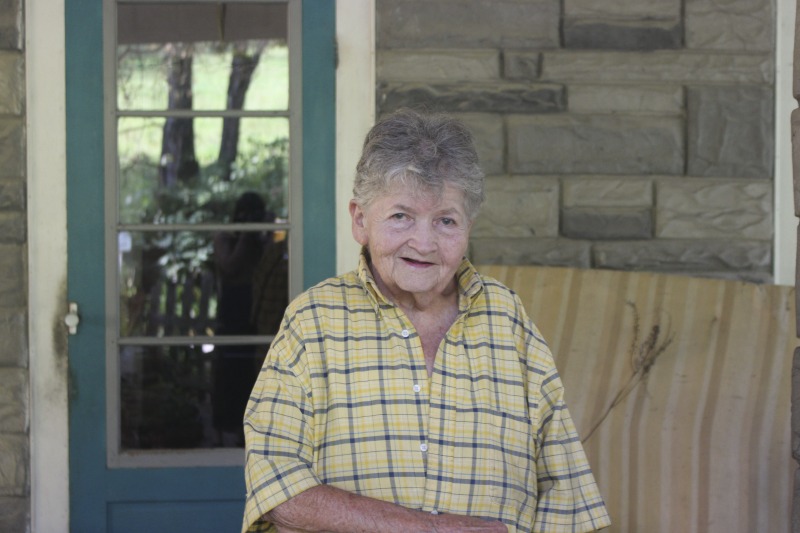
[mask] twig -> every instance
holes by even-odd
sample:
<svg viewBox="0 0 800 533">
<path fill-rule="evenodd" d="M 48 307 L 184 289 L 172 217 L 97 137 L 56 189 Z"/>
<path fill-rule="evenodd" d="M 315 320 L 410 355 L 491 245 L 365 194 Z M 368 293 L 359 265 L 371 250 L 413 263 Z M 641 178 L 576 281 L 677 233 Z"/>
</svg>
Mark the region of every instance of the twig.
<svg viewBox="0 0 800 533">
<path fill-rule="evenodd" d="M 629 351 L 632 369 L 631 375 L 623 385 L 600 417 L 594 424 L 582 440 L 583 443 L 587 442 L 609 415 L 614 408 L 625 400 L 630 393 L 643 381 L 647 378 L 658 357 L 666 350 L 673 340 L 674 335 L 671 330 L 671 321 L 668 317 L 666 338 L 659 344 L 661 333 L 661 328 L 660 324 L 653 325 L 647 338 L 639 345 L 640 328 L 638 310 L 633 302 L 625 302 L 631 308 L 634 316 L 633 337 Z"/>
</svg>

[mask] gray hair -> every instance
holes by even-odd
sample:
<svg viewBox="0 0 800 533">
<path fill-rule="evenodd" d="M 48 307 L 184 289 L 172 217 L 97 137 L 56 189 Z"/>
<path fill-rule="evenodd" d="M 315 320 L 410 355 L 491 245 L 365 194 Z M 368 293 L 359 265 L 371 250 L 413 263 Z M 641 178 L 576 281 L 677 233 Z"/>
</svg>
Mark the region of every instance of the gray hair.
<svg viewBox="0 0 800 533">
<path fill-rule="evenodd" d="M 441 194 L 447 184 L 464 191 L 464 210 L 470 221 L 474 220 L 484 199 L 484 174 L 480 167 L 472 136 L 468 130 L 460 121 L 443 114 L 423 114 L 410 109 L 401 109 L 381 119 L 367 134 L 358 164 L 353 192 L 356 203 L 364 207 L 397 184 Z"/>
</svg>

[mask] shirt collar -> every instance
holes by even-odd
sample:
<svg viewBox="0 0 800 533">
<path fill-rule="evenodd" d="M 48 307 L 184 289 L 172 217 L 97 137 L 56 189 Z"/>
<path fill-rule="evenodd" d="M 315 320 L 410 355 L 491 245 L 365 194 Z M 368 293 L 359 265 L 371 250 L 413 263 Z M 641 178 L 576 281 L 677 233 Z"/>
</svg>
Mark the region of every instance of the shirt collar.
<svg viewBox="0 0 800 533">
<path fill-rule="evenodd" d="M 359 259 L 357 272 L 358 278 L 367 293 L 371 303 L 378 311 L 380 306 L 391 306 L 393 305 L 380 291 L 369 267 L 368 253 L 365 248 L 362 248 Z"/>
<path fill-rule="evenodd" d="M 483 290 L 483 281 L 475 268 L 467 258 L 463 258 L 456 272 L 459 294 L 459 313 L 466 312 Z M 369 267 L 368 251 L 362 248 L 357 271 L 358 278 L 368 295 L 371 302 L 378 312 L 380 307 L 395 305 L 382 294 Z"/>
</svg>

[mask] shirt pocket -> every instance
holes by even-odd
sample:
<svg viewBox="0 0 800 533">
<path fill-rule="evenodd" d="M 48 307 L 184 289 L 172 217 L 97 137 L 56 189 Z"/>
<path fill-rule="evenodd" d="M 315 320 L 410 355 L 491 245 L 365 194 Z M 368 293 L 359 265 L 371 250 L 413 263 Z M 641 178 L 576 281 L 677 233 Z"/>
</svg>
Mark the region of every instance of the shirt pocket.
<svg viewBox="0 0 800 533">
<path fill-rule="evenodd" d="M 537 476 L 534 452 L 533 429 L 526 413 L 501 411 L 492 422 L 492 434 L 495 440 L 489 449 L 490 460 L 495 470 L 502 473 L 491 486 L 490 492 L 493 503 L 498 506 L 500 515 L 507 522 L 512 521 L 520 531 L 529 531 L 532 526 L 536 506 Z"/>
</svg>

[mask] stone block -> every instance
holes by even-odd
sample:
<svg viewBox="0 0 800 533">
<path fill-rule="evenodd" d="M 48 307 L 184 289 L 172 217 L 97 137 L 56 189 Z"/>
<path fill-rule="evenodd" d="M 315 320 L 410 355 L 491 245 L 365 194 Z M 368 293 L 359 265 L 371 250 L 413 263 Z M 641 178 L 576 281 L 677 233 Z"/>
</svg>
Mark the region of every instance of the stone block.
<svg viewBox="0 0 800 533">
<path fill-rule="evenodd" d="M 723 87 L 717 86 L 689 87 L 687 91 L 688 173 L 694 176 L 742 177 L 773 178 L 773 131 L 774 117 L 773 96 L 771 87 L 753 85 Z"/>
<path fill-rule="evenodd" d="M 678 114 L 684 112 L 684 94 L 682 86 L 674 85 L 614 85 L 570 84 L 567 89 L 567 107 L 570 112 L 579 113 L 635 113 L 658 114 Z"/>
<path fill-rule="evenodd" d="M 792 381 L 791 390 L 791 434 L 792 438 L 791 442 L 792 450 L 792 454 L 795 462 L 800 462 L 800 348 L 795 348 L 792 365 L 791 377 Z"/>
<path fill-rule="evenodd" d="M 706 271 L 729 272 L 769 272 L 772 267 L 772 250 L 770 242 L 740 240 L 736 241 L 720 240 L 668 240 L 657 239 L 646 241 L 601 242 L 593 245 L 593 263 L 595 267 L 621 270 L 675 272 L 699 272 Z"/>
<path fill-rule="evenodd" d="M 24 209 L 25 205 L 25 189 L 23 180 L 14 180 L 8 179 L 6 180 L 0 180 L 0 210 L 6 210 L 10 209 L 15 210 Z"/>
<path fill-rule="evenodd" d="M 473 81 L 497 80 L 500 76 L 500 53 L 496 50 L 425 50 L 406 49 L 402 50 L 378 50 L 376 66 L 378 81 L 429 81 L 450 82 L 458 80 Z"/>
<path fill-rule="evenodd" d="M 579 81 L 592 83 L 605 82 L 618 83 L 620 79 L 629 82 L 664 82 L 669 84 L 686 83 L 773 83 L 774 69 L 771 53 L 757 54 L 753 53 L 729 54 L 677 51 L 631 52 L 577 51 L 545 51 L 541 52 L 542 61 L 541 80 L 561 83 Z"/>
<path fill-rule="evenodd" d="M 793 65 L 800 65 L 800 39 L 795 39 L 793 50 Z M 792 92 L 794 99 L 800 99 L 800 76 L 793 76 Z"/>
<path fill-rule="evenodd" d="M 24 125 L 22 119 L 16 118 L 4 118 L 0 117 L 0 178 L 7 177 L 16 177 L 24 175 L 25 155 L 25 143 Z"/>
<path fill-rule="evenodd" d="M 564 266 L 586 268 L 590 266 L 590 254 L 591 244 L 587 241 L 574 241 L 566 239 L 552 238 L 475 238 L 470 240 L 470 258 L 474 264 L 533 265 L 556 266 Z"/>
<path fill-rule="evenodd" d="M 505 130 L 503 118 L 499 115 L 486 113 L 456 113 L 452 115 L 462 121 L 472 133 L 481 167 L 487 175 L 504 173 L 505 169 Z"/>
<path fill-rule="evenodd" d="M 22 50 L 24 38 L 22 30 L 23 26 L 22 19 L 23 0 L 0 0 L 0 49 L 5 49 Z"/>
<path fill-rule="evenodd" d="M 486 83 L 452 83 L 446 84 L 402 83 L 382 83 L 379 87 L 379 100 L 381 112 L 388 112 L 401 107 L 421 108 L 434 111 L 454 112 L 543 113 L 562 111 L 566 109 L 565 86 L 554 84 Z"/>
<path fill-rule="evenodd" d="M 653 207 L 653 181 L 647 177 L 589 176 L 571 176 L 563 178 L 562 185 L 562 206 L 569 207 Z"/>
<path fill-rule="evenodd" d="M 773 284 L 773 277 L 770 272 L 763 271 L 759 272 L 751 271 L 716 271 L 712 270 L 700 271 L 695 271 L 690 270 L 678 272 L 669 272 L 673 275 L 680 275 L 694 277 L 716 279 L 731 281 L 735 281 L 760 284 Z"/>
<path fill-rule="evenodd" d="M 505 47 L 528 48 L 554 48 L 559 46 L 560 0 L 494 0 L 490 2 L 483 0 L 376 0 L 376 35 L 378 48 L 498 48 Z"/>
<path fill-rule="evenodd" d="M 645 208 L 596 208 L 576 207 L 574 208 L 564 208 L 561 213 L 561 235 L 573 239 L 600 240 L 648 239 L 653 236 L 652 210 Z"/>
<path fill-rule="evenodd" d="M 678 117 L 651 116 L 589 115 L 562 114 L 529 116 L 516 115 L 508 117 L 508 169 L 512 173 L 547 174 L 657 174 L 678 175 L 684 172 L 684 145 L 682 120 Z"/>
<path fill-rule="evenodd" d="M 22 113 L 25 94 L 25 87 L 24 60 L 22 54 L 17 52 L 0 52 L 0 114 L 18 115 Z"/>
<path fill-rule="evenodd" d="M 539 77 L 540 71 L 541 57 L 539 53 L 535 53 L 528 50 L 503 50 L 503 76 L 507 79 L 521 79 L 534 80 Z"/>
<path fill-rule="evenodd" d="M 686 29 L 685 33 L 686 47 L 692 49 L 738 51 L 771 51 L 774 45 L 775 31 L 775 2 L 771 0 L 726 0 L 722 2 L 718 0 L 691 0 L 686 2 L 685 13 Z"/>
<path fill-rule="evenodd" d="M 791 514 L 791 526 L 790 533 L 800 533 L 800 469 L 795 469 L 793 491 Z"/>
<path fill-rule="evenodd" d="M 647 20 L 566 18 L 563 25 L 564 47 L 568 49 L 586 49 L 631 50 L 637 51 L 669 49 L 673 50 L 682 48 L 683 27 L 679 19 L 669 20 Z"/>
<path fill-rule="evenodd" d="M 0 368 L 0 433 L 26 433 L 28 428 L 27 416 L 28 396 L 28 373 L 26 369 L 20 368 Z"/>
<path fill-rule="evenodd" d="M 27 367 L 27 356 L 28 350 L 26 313 L 21 309 L 6 309 L 0 308 L 0 339 L 4 339 L 0 346 L 0 367 L 18 367 L 22 368 Z"/>
<path fill-rule="evenodd" d="M 0 212 L 0 243 L 21 243 L 25 242 L 26 236 L 26 220 L 25 213 L 20 211 L 10 211 L 8 212 Z"/>
<path fill-rule="evenodd" d="M 471 235 L 476 238 L 487 237 L 558 237 L 559 182 L 557 178 L 546 178 L 527 176 L 500 176 L 486 179 L 486 200 L 480 214 L 474 224 Z"/>
<path fill-rule="evenodd" d="M 715 238 L 736 240 L 741 238 L 771 240 L 773 235 L 773 206 L 772 183 L 767 181 L 737 180 L 698 179 L 666 179 L 657 181 L 656 238 Z"/>
<path fill-rule="evenodd" d="M 27 288 L 24 255 L 24 247 L 20 245 L 16 245 L 0 244 L 0 270 L 3 274 L 0 278 L 0 307 L 10 308 L 23 306 L 26 300 L 26 294 Z"/>
<path fill-rule="evenodd" d="M 682 0 L 604 0 L 600 2 L 596 0 L 564 0 L 564 16 L 613 17 L 627 17 L 633 19 L 676 19 L 680 17 L 682 12 Z"/>
<path fill-rule="evenodd" d="M 791 117 L 790 121 L 791 125 L 792 151 L 793 194 L 794 202 L 794 213 L 796 217 L 800 217 L 800 108 L 795 108 L 791 113 Z M 800 81 L 800 75 L 794 78 Z M 797 40 L 800 44 L 800 39 Z"/>
<path fill-rule="evenodd" d="M 23 497 L 0 497 L 0 531 L 5 532 L 29 532 L 30 510 L 30 499 Z"/>
<path fill-rule="evenodd" d="M 28 435 L 19 434 L 0 434 L 0 496 L 24 496 L 27 492 L 27 479 L 29 451 Z"/>
</svg>

